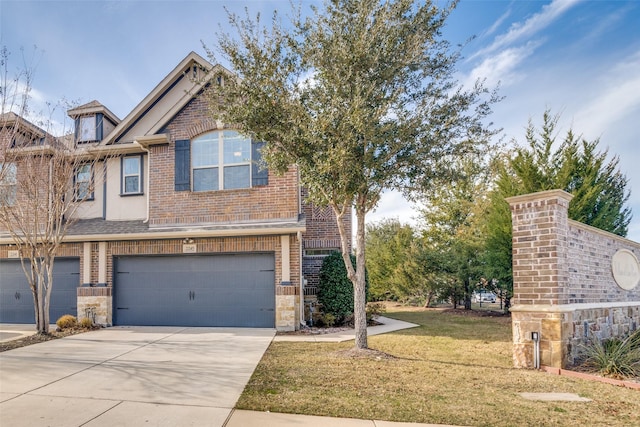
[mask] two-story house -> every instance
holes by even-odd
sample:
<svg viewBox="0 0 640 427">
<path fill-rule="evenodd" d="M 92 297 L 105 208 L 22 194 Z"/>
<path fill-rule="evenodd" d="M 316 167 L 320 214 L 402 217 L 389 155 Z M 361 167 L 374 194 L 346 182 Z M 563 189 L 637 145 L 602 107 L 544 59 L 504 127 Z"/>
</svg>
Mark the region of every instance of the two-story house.
<svg viewBox="0 0 640 427">
<path fill-rule="evenodd" d="M 96 100 L 67 111 L 75 123 L 74 144 L 79 151 L 88 147 L 102 160 L 79 168 L 74 179 L 76 191 L 91 191 L 85 195 L 56 260 L 51 312 L 52 322 L 64 313 L 93 317 L 97 323 L 107 325 L 158 325 L 259 327 L 293 330 L 306 321 L 305 301 L 314 297 L 321 257 L 341 246 L 332 211 L 306 204 L 295 164 L 283 175 L 274 174 L 260 163 L 261 142 L 249 139 L 229 125 L 212 120 L 203 88 L 229 72 L 194 53 L 189 54 L 122 120 Z M 9 236 L 0 229 L 0 322 L 33 323 L 32 301 Z"/>
</svg>

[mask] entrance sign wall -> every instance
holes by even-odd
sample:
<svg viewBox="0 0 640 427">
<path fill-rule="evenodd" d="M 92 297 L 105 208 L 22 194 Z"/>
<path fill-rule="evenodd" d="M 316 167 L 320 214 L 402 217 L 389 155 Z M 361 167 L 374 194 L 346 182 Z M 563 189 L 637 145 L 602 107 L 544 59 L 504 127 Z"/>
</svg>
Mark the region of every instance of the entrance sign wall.
<svg viewBox="0 0 640 427">
<path fill-rule="evenodd" d="M 604 340 L 613 337 L 623 337 L 640 327 L 640 267 L 636 258 L 640 252 L 640 244 L 581 223 L 568 219 L 568 208 L 572 195 L 561 190 L 551 190 L 543 192 L 507 198 L 512 211 L 513 234 L 513 296 L 512 315 L 514 350 L 514 363 L 516 367 L 533 367 L 533 344 L 530 333 L 536 332 L 540 335 L 541 364 L 561 368 L 573 363 L 580 355 L 581 345 L 592 339 Z"/>
</svg>

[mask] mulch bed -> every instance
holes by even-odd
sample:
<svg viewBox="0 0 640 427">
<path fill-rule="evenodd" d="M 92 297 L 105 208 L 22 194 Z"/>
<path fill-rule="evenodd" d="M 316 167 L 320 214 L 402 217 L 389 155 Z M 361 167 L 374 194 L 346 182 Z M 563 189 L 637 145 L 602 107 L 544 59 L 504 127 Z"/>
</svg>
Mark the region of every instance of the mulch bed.
<svg viewBox="0 0 640 427">
<path fill-rule="evenodd" d="M 313 326 L 314 327 L 305 326 L 298 330 L 294 331 L 287 331 L 277 332 L 276 335 L 319 335 L 335 333 L 352 330 L 354 329 L 354 325 L 350 325 L 346 324 L 348 325 L 334 326 L 335 327 Z M 366 326 L 375 326 L 383 324 L 372 319 Z"/>
</svg>

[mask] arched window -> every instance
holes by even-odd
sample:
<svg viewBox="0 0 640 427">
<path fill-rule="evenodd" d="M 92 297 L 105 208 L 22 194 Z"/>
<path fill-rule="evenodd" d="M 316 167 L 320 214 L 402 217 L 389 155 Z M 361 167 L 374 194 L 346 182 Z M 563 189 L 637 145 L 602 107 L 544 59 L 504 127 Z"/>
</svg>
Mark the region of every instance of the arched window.
<svg viewBox="0 0 640 427">
<path fill-rule="evenodd" d="M 251 139 L 242 135 L 238 131 L 228 130 L 218 130 L 199 136 L 192 141 L 191 156 L 193 191 L 207 191 L 227 189 L 249 188 L 251 184 Z"/>
<path fill-rule="evenodd" d="M 192 140 L 176 140 L 174 149 L 175 159 L 175 191 L 210 191 L 230 189 L 238 189 L 263 186 L 268 186 L 268 171 L 262 159 L 262 150 L 265 145 L 263 141 L 254 141 L 234 130 L 218 130 L 201 135 Z"/>
</svg>

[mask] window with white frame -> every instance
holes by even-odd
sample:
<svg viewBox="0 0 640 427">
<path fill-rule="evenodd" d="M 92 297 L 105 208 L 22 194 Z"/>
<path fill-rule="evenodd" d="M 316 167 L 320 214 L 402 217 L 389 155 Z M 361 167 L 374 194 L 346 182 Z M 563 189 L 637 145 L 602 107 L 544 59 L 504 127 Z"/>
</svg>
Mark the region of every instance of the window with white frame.
<svg viewBox="0 0 640 427">
<path fill-rule="evenodd" d="M 0 205 L 11 206 L 15 203 L 17 187 L 17 168 L 15 163 L 0 163 Z"/>
<path fill-rule="evenodd" d="M 122 184 L 121 189 L 121 194 L 126 195 L 143 194 L 142 168 L 143 164 L 142 155 L 132 156 L 123 157 L 121 161 L 121 170 L 122 174 L 121 181 Z"/>
<path fill-rule="evenodd" d="M 251 184 L 251 139 L 234 130 L 221 130 L 205 134 L 193 140 L 191 154 L 193 191 L 211 191 L 215 190 L 249 188 Z"/>
<path fill-rule="evenodd" d="M 80 201 L 89 200 L 93 200 L 94 194 L 92 190 L 93 178 L 92 164 L 85 164 L 77 167 L 76 170 L 74 180 L 74 190 L 75 199 Z"/>
</svg>

